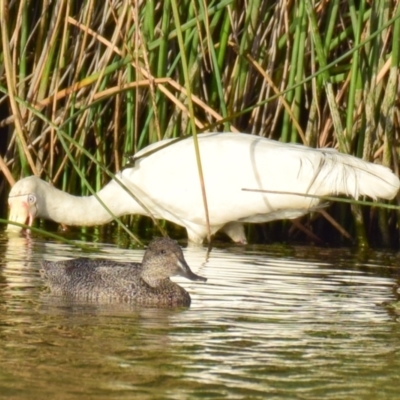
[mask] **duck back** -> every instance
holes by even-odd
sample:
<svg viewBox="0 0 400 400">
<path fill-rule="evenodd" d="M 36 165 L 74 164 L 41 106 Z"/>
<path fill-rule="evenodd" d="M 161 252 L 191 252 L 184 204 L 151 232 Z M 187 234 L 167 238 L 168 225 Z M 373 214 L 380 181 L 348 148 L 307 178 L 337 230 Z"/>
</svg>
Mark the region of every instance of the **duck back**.
<svg viewBox="0 0 400 400">
<path fill-rule="evenodd" d="M 125 263 L 106 260 L 94 260 L 86 258 L 80 258 L 71 260 L 57 262 L 43 261 L 42 265 L 41 274 L 53 294 L 71 298 L 107 303 L 116 302 L 125 302 L 152 307 L 163 307 L 190 306 L 190 295 L 182 288 L 173 282 L 169 278 L 161 280 L 157 287 L 151 287 L 141 278 L 142 264 L 138 263 Z"/>
</svg>

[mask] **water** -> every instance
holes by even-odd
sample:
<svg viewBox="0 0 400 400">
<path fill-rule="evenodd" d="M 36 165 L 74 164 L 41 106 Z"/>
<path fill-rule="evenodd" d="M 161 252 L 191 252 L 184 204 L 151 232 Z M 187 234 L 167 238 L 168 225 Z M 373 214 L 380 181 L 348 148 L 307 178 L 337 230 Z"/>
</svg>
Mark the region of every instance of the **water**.
<svg viewBox="0 0 400 400">
<path fill-rule="evenodd" d="M 281 246 L 218 246 L 207 256 L 206 248 L 184 248 L 184 254 L 193 271 L 209 278 L 207 283 L 190 282 L 180 278 L 173 278 L 190 292 L 193 304 L 189 309 L 163 310 L 80 303 L 67 303 L 47 292 L 39 275 L 40 261 L 44 259 L 58 260 L 80 256 L 82 252 L 70 246 L 38 238 L 8 237 L 0 231 L 0 387 L 1 399 L 41 399 L 45 398 L 70 399 L 189 399 L 205 398 L 226 399 L 393 399 L 398 398 L 398 381 L 400 373 L 400 328 L 395 311 L 384 305 L 396 301 L 399 258 L 398 253 L 384 252 L 358 253 L 352 250 Z M 123 249 L 111 244 L 97 244 L 98 251 L 88 255 L 119 260 L 140 261 L 144 252 L 139 249 Z"/>
</svg>

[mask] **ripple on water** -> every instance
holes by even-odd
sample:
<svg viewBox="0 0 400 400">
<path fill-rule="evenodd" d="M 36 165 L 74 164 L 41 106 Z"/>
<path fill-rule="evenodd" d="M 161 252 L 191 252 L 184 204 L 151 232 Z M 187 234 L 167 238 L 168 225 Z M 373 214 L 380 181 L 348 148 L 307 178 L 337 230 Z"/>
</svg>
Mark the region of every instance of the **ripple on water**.
<svg viewBox="0 0 400 400">
<path fill-rule="evenodd" d="M 208 256 L 205 248 L 184 248 L 185 257 L 194 271 L 208 278 L 207 284 L 191 282 L 179 277 L 173 279 L 187 289 L 193 298 L 190 309 L 171 310 L 143 309 L 128 306 L 69 303 L 46 293 L 38 272 L 41 259 L 63 259 L 81 256 L 81 252 L 69 246 L 33 238 L 0 238 L 1 263 L 0 268 L 0 359 L 2 366 L 0 374 L 0 391 L 10 398 L 42 398 L 46 395 L 59 398 L 130 398 L 134 395 L 143 398 L 264 398 L 311 399 L 364 398 L 392 398 L 397 393 L 399 329 L 396 319 L 381 303 L 395 300 L 393 286 L 397 278 L 394 271 L 398 264 L 398 256 L 371 252 L 367 259 L 345 249 L 292 248 L 286 252 L 271 246 L 214 248 Z M 125 261 L 140 261 L 144 251 L 119 249 L 115 246 L 97 244 L 99 252 L 87 255 Z"/>
</svg>

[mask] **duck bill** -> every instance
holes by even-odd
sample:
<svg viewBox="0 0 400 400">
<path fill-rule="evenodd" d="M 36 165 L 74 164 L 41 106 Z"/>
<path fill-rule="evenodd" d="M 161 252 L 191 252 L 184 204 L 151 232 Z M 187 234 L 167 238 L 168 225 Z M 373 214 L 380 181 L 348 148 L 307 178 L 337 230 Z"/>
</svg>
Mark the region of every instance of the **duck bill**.
<svg viewBox="0 0 400 400">
<path fill-rule="evenodd" d="M 31 225 L 31 217 L 29 213 L 27 205 L 25 202 L 18 199 L 14 199 L 9 201 L 10 209 L 8 220 L 11 222 L 15 222 L 21 224 L 27 224 Z M 18 232 L 24 229 L 20 226 L 12 224 L 8 224 L 6 231 Z"/>
<path fill-rule="evenodd" d="M 194 273 L 190 268 L 186 262 L 178 261 L 178 263 L 180 267 L 181 272 L 179 275 L 184 277 L 190 280 L 195 281 L 199 281 L 206 282 L 207 280 L 207 278 L 200 276 Z"/>
</svg>

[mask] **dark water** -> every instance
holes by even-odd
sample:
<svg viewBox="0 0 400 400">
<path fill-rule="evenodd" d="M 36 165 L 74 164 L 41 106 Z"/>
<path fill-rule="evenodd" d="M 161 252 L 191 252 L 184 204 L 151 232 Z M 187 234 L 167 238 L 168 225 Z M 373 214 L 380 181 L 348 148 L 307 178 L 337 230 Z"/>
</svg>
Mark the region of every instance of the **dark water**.
<svg viewBox="0 0 400 400">
<path fill-rule="evenodd" d="M 208 256 L 205 248 L 186 248 L 183 253 L 193 270 L 208 278 L 207 284 L 175 279 L 192 294 L 191 309 L 169 310 L 139 309 L 109 305 L 66 303 L 49 295 L 43 285 L 38 271 L 41 259 L 62 259 L 80 256 L 80 251 L 70 246 L 38 238 L 8 237 L 0 231 L 0 398 L 13 399 L 133 399 L 194 399 L 199 398 L 222 399 L 398 399 L 400 367 L 400 328 L 395 311 L 383 304 L 397 300 L 399 254 L 387 252 L 359 253 L 345 249 L 262 246 L 235 246 L 214 248 Z M 96 244 L 101 253 L 92 257 L 107 257 L 117 260 L 141 260 L 143 250 L 126 250 L 110 244 Z"/>
</svg>

